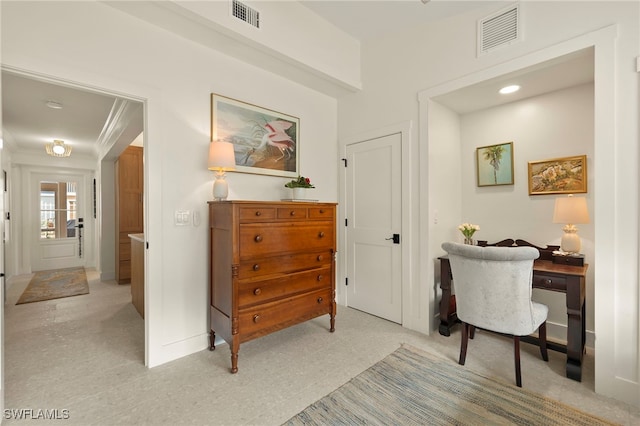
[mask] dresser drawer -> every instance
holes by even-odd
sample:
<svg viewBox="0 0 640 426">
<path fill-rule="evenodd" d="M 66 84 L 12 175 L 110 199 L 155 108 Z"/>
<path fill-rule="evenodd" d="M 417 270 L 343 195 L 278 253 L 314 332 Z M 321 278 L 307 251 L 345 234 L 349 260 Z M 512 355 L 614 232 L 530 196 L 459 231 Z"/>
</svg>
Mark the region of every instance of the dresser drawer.
<svg viewBox="0 0 640 426">
<path fill-rule="evenodd" d="M 239 313 L 239 325 L 238 332 L 242 341 L 246 341 L 251 339 L 324 314 L 331 312 L 332 307 L 331 290 L 328 289 L 304 294 L 281 300 L 240 310 Z"/>
<path fill-rule="evenodd" d="M 313 207 L 308 209 L 308 214 L 309 218 L 314 219 L 323 219 L 332 220 L 334 216 L 334 209 L 326 207 Z"/>
<path fill-rule="evenodd" d="M 534 288 L 538 288 L 552 290 L 562 291 L 566 291 L 567 285 L 566 278 L 553 275 L 551 275 L 536 273 L 533 278 L 532 285 Z"/>
<path fill-rule="evenodd" d="M 299 222 L 297 223 L 284 223 L 250 224 L 240 225 L 239 254 L 241 261 L 263 256 L 275 255 L 279 253 L 296 252 L 315 250 L 325 248 L 330 249 L 335 247 L 333 222 L 315 222 L 309 223 Z"/>
<path fill-rule="evenodd" d="M 239 288 L 238 295 L 240 308 L 279 298 L 285 298 L 297 294 L 323 288 L 331 288 L 332 281 L 331 272 L 331 267 L 323 268 L 289 274 L 270 279 L 255 281 L 247 281 L 239 283 Z"/>
<path fill-rule="evenodd" d="M 273 257 L 257 258 L 241 262 L 239 266 L 238 277 L 240 280 L 256 278 L 276 273 L 286 273 L 321 267 L 330 265 L 332 261 L 332 251 L 327 249 L 317 252 L 292 254 Z"/>
<path fill-rule="evenodd" d="M 240 222 L 245 222 L 249 221 L 253 222 L 257 220 L 271 220 L 276 218 L 276 209 L 267 207 L 240 207 L 239 212 Z"/>
<path fill-rule="evenodd" d="M 288 207 L 277 208 L 277 219 L 303 219 L 307 218 L 307 207 L 287 206 Z"/>
</svg>

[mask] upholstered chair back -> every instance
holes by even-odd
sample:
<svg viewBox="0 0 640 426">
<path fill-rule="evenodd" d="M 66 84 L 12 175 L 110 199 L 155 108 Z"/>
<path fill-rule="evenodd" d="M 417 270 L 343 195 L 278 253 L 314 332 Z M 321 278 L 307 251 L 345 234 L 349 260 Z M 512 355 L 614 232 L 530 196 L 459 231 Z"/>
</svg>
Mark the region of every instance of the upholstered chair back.
<svg viewBox="0 0 640 426">
<path fill-rule="evenodd" d="M 516 336 L 523 336 L 534 332 L 547 317 L 548 307 L 531 301 L 532 289 L 533 261 L 540 256 L 538 250 L 532 247 L 482 247 L 449 242 L 444 242 L 441 247 L 448 253 L 456 295 L 457 315 L 461 321 L 485 329 Z"/>
</svg>

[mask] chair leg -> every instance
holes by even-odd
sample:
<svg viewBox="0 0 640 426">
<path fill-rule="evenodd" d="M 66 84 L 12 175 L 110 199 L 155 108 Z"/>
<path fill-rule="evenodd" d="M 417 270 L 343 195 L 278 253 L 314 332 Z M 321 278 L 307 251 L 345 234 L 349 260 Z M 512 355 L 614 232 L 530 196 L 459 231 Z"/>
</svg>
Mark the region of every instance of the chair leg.
<svg viewBox="0 0 640 426">
<path fill-rule="evenodd" d="M 470 325 L 470 330 L 469 337 L 470 339 L 474 339 L 475 335 L 476 327 L 472 325 Z"/>
<path fill-rule="evenodd" d="M 519 336 L 513 336 L 514 342 L 514 351 L 515 365 L 516 383 L 518 387 L 522 387 L 521 375 L 520 356 L 520 340 Z"/>
<path fill-rule="evenodd" d="M 540 325 L 538 332 L 539 330 L 539 339 L 541 355 L 544 361 L 548 361 L 547 343 L 546 332 L 546 321 Z"/>
<path fill-rule="evenodd" d="M 461 343 L 459 362 L 460 365 L 464 365 L 466 360 L 466 355 L 468 342 L 469 332 L 469 324 L 463 322 L 462 324 Z"/>
</svg>

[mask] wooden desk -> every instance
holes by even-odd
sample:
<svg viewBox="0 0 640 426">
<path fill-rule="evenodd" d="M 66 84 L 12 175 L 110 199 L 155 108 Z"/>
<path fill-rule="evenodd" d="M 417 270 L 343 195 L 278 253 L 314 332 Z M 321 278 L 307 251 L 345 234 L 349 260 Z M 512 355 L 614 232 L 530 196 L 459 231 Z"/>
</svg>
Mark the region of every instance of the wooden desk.
<svg viewBox="0 0 640 426">
<path fill-rule="evenodd" d="M 548 342 L 548 348 L 567 353 L 566 376 L 574 380 L 581 381 L 581 370 L 585 344 L 585 279 L 588 265 L 576 266 L 557 264 L 547 260 L 535 260 L 533 270 L 533 288 L 536 288 L 565 293 L 568 319 L 567 330 L 567 346 Z M 440 304 L 440 321 L 439 333 L 449 337 L 451 328 L 458 321 L 455 304 L 455 295 L 451 294 L 452 275 L 449 260 L 447 256 L 440 257 L 442 298 Z M 537 338 L 528 336 L 522 341 L 528 341 L 537 344 Z"/>
</svg>

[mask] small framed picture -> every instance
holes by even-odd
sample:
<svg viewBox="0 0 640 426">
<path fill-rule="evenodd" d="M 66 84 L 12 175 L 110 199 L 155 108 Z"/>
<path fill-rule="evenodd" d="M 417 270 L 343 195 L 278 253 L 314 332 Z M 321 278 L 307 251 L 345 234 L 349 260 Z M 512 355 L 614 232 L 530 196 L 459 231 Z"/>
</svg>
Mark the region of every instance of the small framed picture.
<svg viewBox="0 0 640 426">
<path fill-rule="evenodd" d="M 476 148 L 477 176 L 477 186 L 481 187 L 485 186 L 508 185 L 514 185 L 513 142 L 504 143 Z"/>
<path fill-rule="evenodd" d="M 529 195 L 583 193 L 587 193 L 587 158 L 585 154 L 579 156 L 567 157 L 536 161 L 532 161 L 528 163 L 528 177 Z"/>
</svg>

